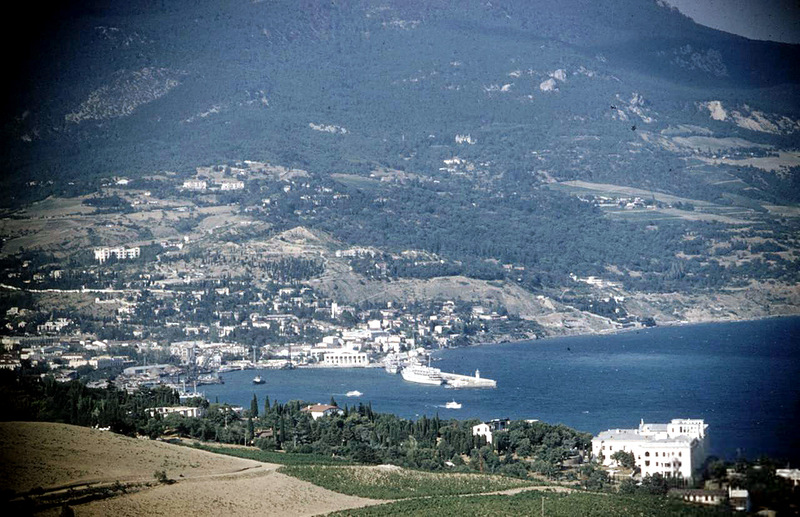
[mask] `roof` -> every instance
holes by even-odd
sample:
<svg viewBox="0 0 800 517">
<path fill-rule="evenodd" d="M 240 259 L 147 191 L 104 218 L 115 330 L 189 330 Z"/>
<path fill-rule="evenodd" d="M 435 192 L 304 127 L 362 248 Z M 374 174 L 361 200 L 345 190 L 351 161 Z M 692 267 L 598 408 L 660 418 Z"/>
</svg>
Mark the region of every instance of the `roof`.
<svg viewBox="0 0 800 517">
<path fill-rule="evenodd" d="M 325 404 L 314 404 L 301 409 L 301 411 L 317 413 L 318 412 L 324 412 L 330 410 L 341 410 L 336 406 Z"/>
<path fill-rule="evenodd" d="M 703 496 L 708 496 L 723 497 L 727 496 L 727 492 L 724 490 L 717 490 L 695 489 L 676 489 L 674 488 L 669 490 L 669 495 L 673 495 L 682 496 L 686 495 Z"/>
<path fill-rule="evenodd" d="M 664 432 L 668 431 L 668 424 L 662 423 L 644 423 L 642 427 L 648 431 L 659 432 Z"/>
<path fill-rule="evenodd" d="M 640 435 L 636 429 L 612 429 L 599 433 L 595 439 L 603 441 L 608 440 L 639 441 L 651 441 L 651 437 Z"/>
<path fill-rule="evenodd" d="M 651 434 L 640 434 L 638 429 L 611 429 L 598 434 L 593 440 L 608 441 L 640 442 L 656 446 L 685 445 L 689 445 L 694 440 L 686 435 L 681 435 L 670 438 L 657 438 Z"/>
</svg>

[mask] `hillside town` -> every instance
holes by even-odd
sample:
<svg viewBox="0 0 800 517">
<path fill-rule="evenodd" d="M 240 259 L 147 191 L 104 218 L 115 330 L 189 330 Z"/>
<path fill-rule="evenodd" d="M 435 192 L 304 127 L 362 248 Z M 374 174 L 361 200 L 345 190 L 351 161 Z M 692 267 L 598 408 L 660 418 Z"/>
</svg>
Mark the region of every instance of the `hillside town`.
<svg viewBox="0 0 800 517">
<path fill-rule="evenodd" d="M 325 308 L 308 288 L 282 287 L 269 299 L 261 299 L 249 305 L 258 309 L 245 315 L 238 310 L 214 311 L 210 324 L 186 322 L 180 325 L 177 311 L 159 322 L 173 339 L 162 339 L 134 330 L 139 339 L 102 339 L 81 330 L 80 322 L 66 317 L 53 318 L 36 325 L 34 335 L 19 333 L 3 336 L 2 369 L 40 368 L 63 383 L 87 375 L 93 387 L 111 383 L 130 391 L 163 383 L 186 391 L 186 387 L 223 382 L 221 374 L 229 371 L 255 369 L 385 367 L 387 363 L 402 364 L 425 360 L 432 350 L 463 344 L 465 333 L 486 332 L 487 325 L 508 320 L 507 316 L 481 306 L 460 307 L 451 301 L 425 308 L 392 307 L 358 311 L 353 307 L 333 302 Z M 172 299 L 174 307 L 182 307 L 181 299 L 200 306 L 207 291 L 172 292 L 173 298 L 161 290 L 162 302 Z M 26 318 L 34 315 L 31 311 L 14 307 L 6 311 L 6 317 L 14 320 L 17 325 L 7 324 L 7 331 L 30 328 Z M 116 309 L 116 322 L 121 325 L 137 320 L 142 304 L 130 302 Z M 155 315 L 167 313 L 166 302 L 146 308 Z M 230 286 L 212 291 L 215 296 L 230 294 Z M 313 318 L 301 316 L 313 310 Z M 97 297 L 95 303 L 102 306 L 103 300 Z"/>
</svg>

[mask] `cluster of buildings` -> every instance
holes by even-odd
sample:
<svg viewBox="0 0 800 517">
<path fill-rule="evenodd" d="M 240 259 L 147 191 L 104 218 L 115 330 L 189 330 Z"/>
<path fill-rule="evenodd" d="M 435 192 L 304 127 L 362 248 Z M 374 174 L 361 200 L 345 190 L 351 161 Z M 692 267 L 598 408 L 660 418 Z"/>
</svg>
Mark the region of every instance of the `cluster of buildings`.
<svg viewBox="0 0 800 517">
<path fill-rule="evenodd" d="M 220 191 L 230 191 L 243 190 L 245 185 L 243 181 L 239 180 L 219 180 L 212 184 Z M 205 191 L 210 188 L 207 180 L 195 179 L 183 181 L 182 188 L 186 190 L 199 191 Z"/>
</svg>

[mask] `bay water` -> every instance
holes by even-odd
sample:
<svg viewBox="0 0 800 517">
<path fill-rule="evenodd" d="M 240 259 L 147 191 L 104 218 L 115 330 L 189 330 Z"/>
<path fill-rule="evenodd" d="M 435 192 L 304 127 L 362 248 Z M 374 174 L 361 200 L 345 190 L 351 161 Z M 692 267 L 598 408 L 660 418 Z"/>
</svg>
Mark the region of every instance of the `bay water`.
<svg viewBox="0 0 800 517">
<path fill-rule="evenodd" d="M 381 369 L 314 369 L 237 371 L 223 374 L 225 384 L 202 387 L 208 399 L 248 407 L 254 393 L 263 408 L 264 396 L 283 402 L 294 399 L 328 404 L 332 396 L 341 406 L 371 403 L 374 410 L 414 419 L 424 415 L 431 417 L 486 420 L 493 418 L 537 419 L 551 423 L 560 423 L 594 434 L 609 428 L 635 428 L 643 418 L 645 422 L 667 422 L 673 418 L 703 418 L 709 425 L 710 453 L 730 460 L 742 456 L 753 459 L 764 454 L 798 463 L 800 459 L 800 317 L 740 322 L 701 324 L 647 329 L 609 335 L 557 338 L 435 351 L 432 365 L 445 371 L 472 375 L 479 368 L 481 376 L 497 380 L 497 389 L 460 389 L 412 384 Z M 461 410 L 445 409 L 445 404 L 452 399 L 462 404 Z M 252 385 L 255 374 L 266 380 L 264 385 Z M 352 391 L 362 392 L 360 397 L 346 397 Z"/>
</svg>

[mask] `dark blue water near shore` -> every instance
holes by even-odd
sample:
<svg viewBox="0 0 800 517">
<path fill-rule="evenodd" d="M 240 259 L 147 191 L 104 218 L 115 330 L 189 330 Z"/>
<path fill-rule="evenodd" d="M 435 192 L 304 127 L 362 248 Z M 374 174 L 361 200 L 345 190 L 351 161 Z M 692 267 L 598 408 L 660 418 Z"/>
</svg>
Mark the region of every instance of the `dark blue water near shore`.
<svg viewBox="0 0 800 517">
<path fill-rule="evenodd" d="M 282 401 L 297 399 L 326 403 L 333 395 L 340 405 L 371 402 L 375 410 L 410 418 L 438 413 L 442 418 L 534 418 L 553 423 L 559 422 L 590 433 L 617 427 L 637 427 L 640 417 L 650 422 L 665 422 L 677 417 L 705 419 L 710 426 L 711 453 L 732 459 L 740 453 L 752 459 L 763 454 L 800 461 L 800 318 L 785 318 L 760 321 L 708 324 L 652 329 L 614 335 L 573 337 L 437 351 L 434 365 L 444 370 L 470 374 L 479 367 L 482 376 L 498 380 L 497 390 L 457 390 L 412 384 L 378 369 L 259 371 L 267 384 L 252 386 L 253 371 L 226 373 L 224 385 L 203 387 L 208 399 L 248 406 L 253 393 Z M 444 409 L 444 404 L 452 398 L 464 405 L 460 410 Z M 347 398 L 344 393 L 354 390 L 364 393 L 360 398 Z"/>
</svg>

